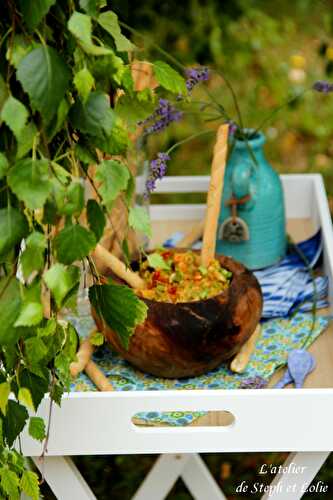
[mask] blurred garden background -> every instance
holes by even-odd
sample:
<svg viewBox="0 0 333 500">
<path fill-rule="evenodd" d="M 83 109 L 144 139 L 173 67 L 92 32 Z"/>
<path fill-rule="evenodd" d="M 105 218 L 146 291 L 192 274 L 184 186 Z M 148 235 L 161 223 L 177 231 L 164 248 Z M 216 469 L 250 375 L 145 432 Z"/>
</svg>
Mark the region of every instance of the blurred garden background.
<svg viewBox="0 0 333 500">
<path fill-rule="evenodd" d="M 186 66 L 206 65 L 223 73 L 231 83 L 237 96 L 245 125 L 256 128 L 279 106 L 289 101 L 263 128 L 267 137 L 266 156 L 279 172 L 321 172 L 324 176 L 332 210 L 333 206 L 333 96 L 319 94 L 310 90 L 314 81 L 324 79 L 333 80 L 333 1 L 316 0 L 275 0 L 271 2 L 264 0 L 144 0 L 112 0 L 112 7 L 121 20 L 148 37 L 144 42 L 142 37 L 127 33 L 141 50 L 138 55 L 141 59 L 152 57 L 162 59 L 161 55 L 147 39 L 151 39 Z M 77 457 L 75 461 L 99 500 L 125 500 L 130 499 L 157 456 Z M 258 476 L 261 463 L 282 463 L 287 455 L 280 453 L 255 453 L 251 454 L 211 454 L 202 456 L 230 500 L 247 497 L 234 492 L 242 480 L 271 482 L 272 477 Z M 167 173 L 173 175 L 208 174 L 214 136 L 204 136 L 175 150 Z M 204 129 L 217 125 L 206 121 L 199 108 L 186 114 L 181 123 L 175 124 L 162 133 L 149 138 L 148 155 L 153 157 L 157 151 L 164 151 L 175 142 Z M 224 106 L 230 115 L 237 119 L 231 95 L 226 85 L 218 74 L 213 73 L 207 85 L 209 94 Z M 330 486 L 326 498 L 332 498 L 333 484 L 333 457 L 327 461 L 317 477 Z M 168 500 L 188 500 L 192 498 L 180 480 L 168 496 Z M 207 100 L 208 96 L 202 85 L 194 94 L 195 101 Z M 322 499 L 322 494 L 306 494 L 303 498 Z M 45 498 L 53 498 L 45 485 Z M 261 495 L 251 495 L 254 500 Z"/>
</svg>

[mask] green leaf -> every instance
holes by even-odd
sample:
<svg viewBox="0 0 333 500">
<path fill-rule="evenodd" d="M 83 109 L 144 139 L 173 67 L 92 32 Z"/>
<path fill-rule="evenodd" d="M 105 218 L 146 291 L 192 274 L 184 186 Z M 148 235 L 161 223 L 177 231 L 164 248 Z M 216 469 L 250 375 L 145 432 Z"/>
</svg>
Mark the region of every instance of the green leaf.
<svg viewBox="0 0 333 500">
<path fill-rule="evenodd" d="M 99 7 L 99 1 L 97 0 L 79 0 L 79 4 L 82 9 L 89 15 L 92 16 L 96 16 L 98 15 Z"/>
<path fill-rule="evenodd" d="M 100 332 L 95 331 L 89 338 L 90 342 L 90 343 L 95 346 L 99 346 L 103 344 L 105 339 L 104 340 L 104 335 Z"/>
<path fill-rule="evenodd" d="M 54 362 L 55 357 L 63 348 L 64 344 L 66 340 L 66 328 L 61 324 L 57 322 L 55 332 L 48 336 L 42 336 L 44 344 L 47 348 L 47 354 L 43 361 L 44 366 L 50 362 Z M 30 370 L 34 373 L 39 376 L 45 376 L 41 373 L 39 373 L 34 370 L 34 367 L 30 367 Z M 41 337 L 40 335 L 37 336 Z"/>
<path fill-rule="evenodd" d="M 121 86 L 131 95 L 133 95 L 134 91 L 134 81 L 132 76 L 131 69 L 128 67 L 126 67 L 122 75 Z"/>
<path fill-rule="evenodd" d="M 154 112 L 155 107 L 155 103 L 151 101 L 141 101 L 136 97 L 125 94 L 120 97 L 117 101 L 116 106 L 116 112 L 123 120 L 132 125 L 137 125 L 137 123 L 144 120 Z"/>
<path fill-rule="evenodd" d="M 25 278 L 28 278 L 33 271 L 37 271 L 41 270 L 44 266 L 44 254 L 46 247 L 47 242 L 45 235 L 39 232 L 35 231 L 29 235 L 29 236 L 26 240 L 26 248 L 20 257 L 20 261 Z"/>
<path fill-rule="evenodd" d="M 28 232 L 28 225 L 26 219 L 22 213 L 18 210 L 10 206 L 6 208 L 0 209 L 0 255 L 6 254 L 25 237 Z"/>
<path fill-rule="evenodd" d="M 48 12 L 51 6 L 55 4 L 57 0 L 20 0 L 20 5 L 24 20 L 26 24 L 31 31 L 35 30 L 41 21 Z"/>
<path fill-rule="evenodd" d="M 10 399 L 9 398 L 6 417 L 3 419 L 4 425 L 3 427 L 5 439 L 9 447 L 11 447 L 18 436 L 22 431 L 24 427 L 29 416 L 26 408 L 22 405 Z"/>
<path fill-rule="evenodd" d="M 92 304 L 96 311 L 113 330 L 118 334 L 121 344 L 128 350 L 130 337 L 134 332 L 137 325 L 141 324 L 145 321 L 147 314 L 147 305 L 137 297 L 133 290 L 126 286 L 113 284 L 106 285 L 94 285 L 89 290 L 89 297 Z"/>
<path fill-rule="evenodd" d="M 21 60 L 25 56 L 34 48 L 36 44 L 32 40 L 28 41 L 23 35 L 19 34 L 15 34 L 13 38 L 8 45 L 8 48 L 6 54 L 6 58 L 16 69 Z"/>
<path fill-rule="evenodd" d="M 161 86 L 170 91 L 177 94 L 187 94 L 187 90 L 184 78 L 176 71 L 170 66 L 166 63 L 162 61 L 156 61 L 154 64 L 154 73 L 157 80 Z"/>
<path fill-rule="evenodd" d="M 129 226 L 138 231 L 143 233 L 149 237 L 153 236 L 152 235 L 152 231 L 150 219 L 147 211 L 144 207 L 136 206 L 130 208 L 129 213 L 129 218 L 128 220 Z"/>
<path fill-rule="evenodd" d="M 127 239 L 124 239 L 121 246 L 125 263 L 128 266 L 130 266 L 131 258 L 129 247 Z"/>
<path fill-rule="evenodd" d="M 7 158 L 3 152 L 0 152 L 0 179 L 2 179 L 6 174 L 9 166 Z"/>
<path fill-rule="evenodd" d="M 80 272 L 79 268 L 75 266 L 71 266 L 67 268 L 62 264 L 56 262 L 44 275 L 44 279 L 54 298 L 59 309 L 61 308 L 66 298 L 74 289 L 78 287 L 80 279 Z"/>
<path fill-rule="evenodd" d="M 65 227 L 54 239 L 54 247 L 56 251 L 57 257 L 60 262 L 66 264 L 70 264 L 87 256 L 92 251 L 96 244 L 96 240 L 94 234 L 85 228 L 79 225 L 73 225 Z"/>
<path fill-rule="evenodd" d="M 84 188 L 80 182 L 73 182 L 66 187 L 62 186 L 56 190 L 55 194 L 55 198 L 57 206 L 59 213 L 64 215 L 71 216 L 79 216 L 84 206 Z"/>
<path fill-rule="evenodd" d="M 4 382 L 0 384 L 0 409 L 4 416 L 5 415 L 6 415 L 8 400 L 11 390 L 11 386 L 9 382 Z"/>
<path fill-rule="evenodd" d="M 42 339 L 37 337 L 30 337 L 24 341 L 25 350 L 25 354 L 29 363 L 32 365 L 38 364 L 47 354 L 47 349 Z"/>
<path fill-rule="evenodd" d="M 72 324 L 68 322 L 65 328 L 66 339 L 65 344 L 62 350 L 62 353 L 69 359 L 69 363 L 75 360 L 77 351 L 78 343 L 79 338 L 76 330 Z"/>
<path fill-rule="evenodd" d="M 57 370 L 57 374 L 59 378 L 65 386 L 67 390 L 69 390 L 70 378 L 70 373 L 69 369 L 71 360 L 62 352 L 60 352 L 55 358 L 54 365 Z"/>
<path fill-rule="evenodd" d="M 27 369 L 23 369 L 20 373 L 19 377 L 20 385 L 21 387 L 25 387 L 29 389 L 31 393 L 34 406 L 37 409 L 44 396 L 48 392 L 49 384 L 49 378 L 41 377 L 36 375 Z"/>
<path fill-rule="evenodd" d="M 79 160 L 86 165 L 92 165 L 97 164 L 98 160 L 97 156 L 94 155 L 94 151 L 91 151 L 88 147 L 84 147 L 78 144 L 75 147 L 75 153 Z"/>
<path fill-rule="evenodd" d="M 136 182 L 134 177 L 131 172 L 130 175 L 130 177 L 127 188 L 125 194 L 125 201 L 128 207 L 130 207 L 133 201 L 136 187 Z"/>
<path fill-rule="evenodd" d="M 70 106 L 66 99 L 65 98 L 61 100 L 59 107 L 58 107 L 56 116 L 53 118 L 52 122 L 49 127 L 47 133 L 48 139 L 51 141 L 55 135 L 59 133 L 63 128 L 64 123 L 67 117 L 70 107 Z"/>
<path fill-rule="evenodd" d="M 88 54 L 97 56 L 112 53 L 112 50 L 107 48 L 95 45 L 92 41 L 92 26 L 91 17 L 87 15 L 78 12 L 74 12 L 70 18 L 68 22 L 68 29 L 77 40 L 84 51 Z"/>
<path fill-rule="evenodd" d="M 4 105 L 1 112 L 1 118 L 11 130 L 18 140 L 25 125 L 28 118 L 28 112 L 24 105 L 18 100 L 12 96 L 9 96 Z"/>
<path fill-rule="evenodd" d="M 130 175 L 127 166 L 115 160 L 103 160 L 97 167 L 95 178 L 101 183 L 98 189 L 107 207 L 110 207 L 121 191 L 126 190 Z"/>
<path fill-rule="evenodd" d="M 115 42 L 116 48 L 119 51 L 130 51 L 136 48 L 121 32 L 119 24 L 117 15 L 111 11 L 101 13 L 98 18 L 98 22 L 113 38 Z"/>
<path fill-rule="evenodd" d="M 45 424 L 43 419 L 39 417 L 30 417 L 29 424 L 29 432 L 30 436 L 39 441 L 43 441 L 44 438 L 45 440 L 46 435 Z"/>
<path fill-rule="evenodd" d="M 155 269 L 170 270 L 170 267 L 165 261 L 161 255 L 157 253 L 152 253 L 154 254 L 149 254 L 147 258 L 150 267 L 151 267 Z"/>
<path fill-rule="evenodd" d="M 96 200 L 89 199 L 87 205 L 87 216 L 88 222 L 90 229 L 95 235 L 97 241 L 99 241 L 103 235 L 106 223 L 106 219 L 103 210 L 100 205 Z"/>
<path fill-rule="evenodd" d="M 10 470 L 7 465 L 7 467 L 1 467 L 0 471 L 1 483 L 0 482 L 1 487 L 6 494 L 10 500 L 19 500 L 19 478 L 15 471 Z"/>
<path fill-rule="evenodd" d="M 24 303 L 20 312 L 19 316 L 14 325 L 15 327 L 22 326 L 31 326 L 38 325 L 42 321 L 43 317 L 43 307 L 41 303 L 37 302 L 28 302 Z"/>
<path fill-rule="evenodd" d="M 22 388 L 19 388 L 18 397 L 19 402 L 26 406 L 28 408 L 34 411 L 35 411 L 35 408 L 33 402 L 31 393 L 29 389 L 24 387 L 20 387 Z"/>
<path fill-rule="evenodd" d="M 36 277 L 30 284 L 23 287 L 21 287 L 21 293 L 23 298 L 23 302 L 25 303 L 30 302 L 40 302 L 41 300 L 41 282 L 39 277 Z"/>
<path fill-rule="evenodd" d="M 61 383 L 56 383 L 51 387 L 50 394 L 51 399 L 60 407 L 61 405 L 61 398 L 64 392 L 64 388 L 59 384 Z"/>
<path fill-rule="evenodd" d="M 122 84 L 123 76 L 126 70 L 125 66 L 124 61 L 113 52 L 106 56 L 101 57 L 97 58 L 93 61 L 90 61 L 89 65 L 93 74 L 98 88 L 108 94 L 110 87 L 114 87 L 115 83 L 117 87 Z"/>
<path fill-rule="evenodd" d="M 38 500 L 39 498 L 39 481 L 38 476 L 35 472 L 28 470 L 24 470 L 23 474 L 20 481 L 20 487 L 24 493 L 25 493 L 29 496 L 34 500 Z M 37 417 L 31 417 L 33 418 L 37 419 L 39 418 Z M 30 431 L 30 425 L 29 427 L 29 433 Z M 42 439 L 36 438 L 40 440 Z"/>
<path fill-rule="evenodd" d="M 70 74 L 68 68 L 60 56 L 53 48 L 46 46 L 40 46 L 28 54 L 20 61 L 17 72 L 17 78 L 22 85 L 24 90 L 28 93 L 32 106 L 38 110 L 47 124 L 55 114 L 68 86 L 69 78 Z"/>
<path fill-rule="evenodd" d="M 33 209 L 42 208 L 47 198 L 51 191 L 52 184 L 49 178 L 49 162 L 46 160 L 34 160 L 30 158 L 26 158 L 18 161 L 10 171 L 8 177 L 8 183 L 10 187 L 20 200 L 24 202 L 28 208 Z"/>
<path fill-rule="evenodd" d="M 73 81 L 75 86 L 77 88 L 78 94 L 82 97 L 83 103 L 87 99 L 94 85 L 94 79 L 92 75 L 88 69 L 84 68 L 78 72 L 75 76 Z"/>
<path fill-rule="evenodd" d="M 104 138 L 98 137 L 94 137 L 93 140 L 96 147 L 102 151 L 110 155 L 119 155 L 124 154 L 127 150 L 129 143 L 128 132 L 116 121 L 109 136 Z"/>
<path fill-rule="evenodd" d="M 56 332 L 57 324 L 55 318 L 52 318 L 47 321 L 46 325 L 37 329 L 37 333 L 38 337 L 44 337 L 51 336 Z"/>
<path fill-rule="evenodd" d="M 37 148 L 39 142 L 37 138 L 38 131 L 34 123 L 32 121 L 26 124 L 17 140 L 18 144 L 17 145 L 16 159 L 20 159 L 26 155 L 32 148 L 35 140 L 35 144 Z"/>
<path fill-rule="evenodd" d="M 79 100 L 75 103 L 70 112 L 70 119 L 73 126 L 84 133 L 102 138 L 110 136 L 115 120 L 115 114 L 110 108 L 108 96 L 101 92 L 92 92 L 85 103 Z"/>
<path fill-rule="evenodd" d="M 8 97 L 8 89 L 5 81 L 1 74 L 0 75 L 0 126 L 1 124 L 1 112 L 2 108 Z"/>
<path fill-rule="evenodd" d="M 1 312 L 0 331 L 0 345 L 9 345 L 14 343 L 18 340 L 19 330 L 14 328 L 14 324 L 19 314 L 22 302 L 19 284 L 15 278 L 8 280 L 8 278 L 2 278 L 0 281 L 0 308 Z"/>
</svg>

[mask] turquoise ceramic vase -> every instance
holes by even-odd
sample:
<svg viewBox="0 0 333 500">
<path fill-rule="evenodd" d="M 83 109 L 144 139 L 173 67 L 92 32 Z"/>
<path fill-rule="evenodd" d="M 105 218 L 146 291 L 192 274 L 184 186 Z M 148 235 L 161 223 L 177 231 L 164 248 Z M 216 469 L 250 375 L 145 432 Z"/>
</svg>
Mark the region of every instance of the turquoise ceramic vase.
<svg viewBox="0 0 333 500">
<path fill-rule="evenodd" d="M 263 149 L 265 138 L 263 134 L 259 133 L 252 139 L 248 140 L 248 144 L 242 140 L 236 140 L 226 167 L 223 193 L 219 218 L 219 228 L 217 236 L 217 252 L 232 257 L 241 262 L 250 269 L 259 269 L 275 264 L 285 255 L 286 247 L 286 232 L 284 199 L 282 187 L 279 176 L 266 160 Z M 240 225 L 240 234 L 244 236 L 244 231 L 247 239 L 240 238 L 225 230 L 234 227 L 235 223 Z M 256 159 L 255 161 L 249 151 L 249 146 Z"/>
</svg>

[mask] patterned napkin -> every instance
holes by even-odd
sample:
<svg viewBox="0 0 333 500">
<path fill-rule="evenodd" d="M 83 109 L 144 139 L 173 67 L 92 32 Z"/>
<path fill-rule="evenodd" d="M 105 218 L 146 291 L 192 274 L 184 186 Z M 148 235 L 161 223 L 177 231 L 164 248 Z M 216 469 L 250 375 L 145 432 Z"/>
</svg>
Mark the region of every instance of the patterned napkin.
<svg viewBox="0 0 333 500">
<path fill-rule="evenodd" d="M 311 336 L 308 336 L 312 326 L 312 314 L 299 312 L 289 319 L 273 319 L 262 323 L 262 332 L 246 370 L 243 374 L 236 374 L 231 372 L 226 364 L 204 375 L 198 377 L 178 380 L 158 378 L 141 372 L 133 367 L 105 345 L 95 352 L 93 359 L 108 378 L 115 389 L 120 391 L 139 390 L 202 389 L 231 389 L 257 387 L 262 387 L 266 385 L 270 377 L 277 368 L 286 364 L 288 353 L 293 349 L 308 347 L 320 334 L 328 324 L 328 318 L 318 317 Z M 143 422 L 153 424 L 162 424 L 177 426 L 190 424 L 199 417 L 205 415 L 205 412 L 188 412 L 176 411 L 161 413 L 157 412 L 141 413 L 135 416 Z M 80 336 L 86 337 L 95 325 L 89 314 L 80 314 L 80 316 L 70 318 L 75 324 Z M 93 391 L 97 390 L 86 374 L 82 374 L 72 383 L 71 391 Z M 304 341 L 307 337 L 307 342 L 304 347 Z"/>
</svg>

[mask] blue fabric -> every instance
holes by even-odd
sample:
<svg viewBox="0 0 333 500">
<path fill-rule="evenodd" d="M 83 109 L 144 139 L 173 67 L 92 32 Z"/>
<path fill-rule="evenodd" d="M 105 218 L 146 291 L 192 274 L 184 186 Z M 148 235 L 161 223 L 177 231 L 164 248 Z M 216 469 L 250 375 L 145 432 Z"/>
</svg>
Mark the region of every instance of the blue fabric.
<svg viewBox="0 0 333 500">
<path fill-rule="evenodd" d="M 310 311 L 313 306 L 315 296 L 316 296 L 317 308 L 323 308 L 328 306 L 327 296 L 328 294 L 328 278 L 324 276 L 318 276 L 313 280 L 305 262 L 293 246 L 290 246 L 288 254 L 279 264 L 260 270 L 254 272 L 261 286 L 263 294 L 264 302 L 262 318 L 266 319 L 280 317 L 286 317 L 292 314 L 296 309 L 303 312 Z M 312 269 L 318 264 L 322 251 L 322 244 L 321 233 L 319 230 L 314 236 L 296 245 L 305 258 Z M 181 232 L 176 232 L 165 243 L 166 246 L 171 247 L 176 246 L 183 236 Z M 198 244 L 194 244 L 193 248 L 198 248 Z"/>
</svg>

